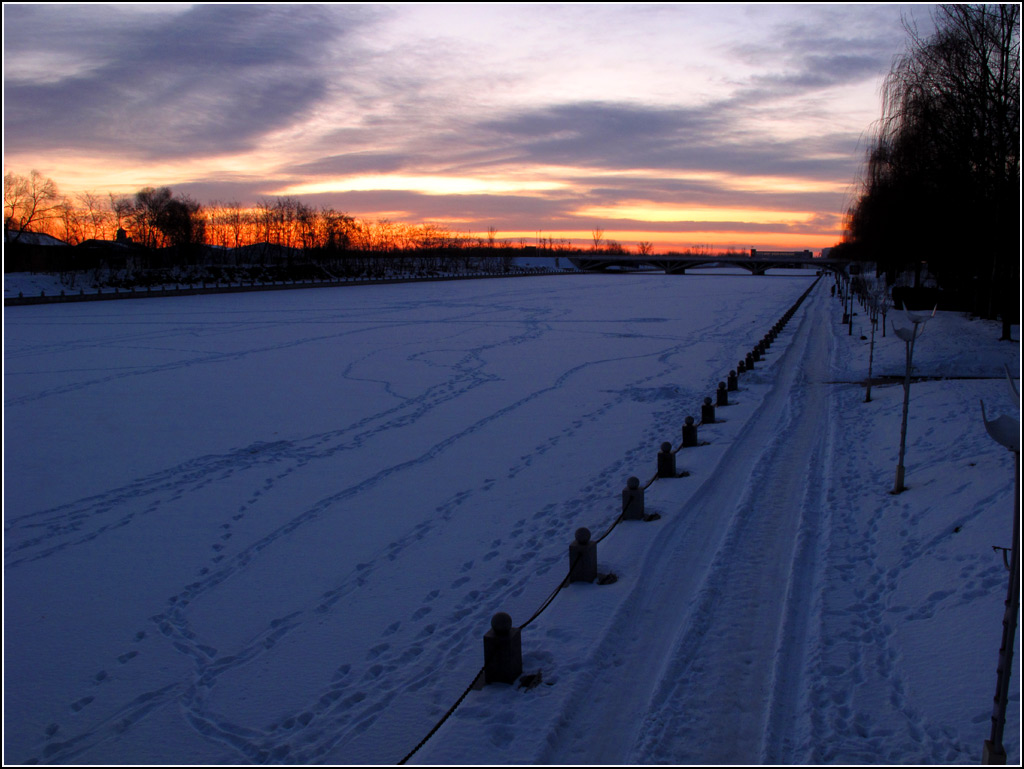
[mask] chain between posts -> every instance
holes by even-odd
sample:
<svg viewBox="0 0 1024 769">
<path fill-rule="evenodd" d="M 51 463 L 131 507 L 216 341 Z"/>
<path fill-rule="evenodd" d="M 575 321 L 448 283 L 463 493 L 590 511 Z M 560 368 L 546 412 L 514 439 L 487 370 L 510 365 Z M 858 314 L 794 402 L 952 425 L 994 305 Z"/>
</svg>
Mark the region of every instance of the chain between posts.
<svg viewBox="0 0 1024 769">
<path fill-rule="evenodd" d="M 455 711 L 473 688 L 477 681 L 483 673 L 482 667 L 472 681 L 459 698 L 415 748 L 411 751 L 398 763 L 404 765 L 440 728 Z M 564 578 L 529 619 L 519 626 L 520 631 L 524 629 L 543 613 L 562 589 L 566 586 L 573 571 L 582 556 L 578 554 L 575 559 L 570 565 L 568 572 Z M 597 544 L 611 533 L 621 520 L 632 501 L 630 499 L 625 510 L 620 514 L 603 535 L 593 542 Z M 648 489 L 658 477 L 656 473 L 643 488 Z"/>
<path fill-rule="evenodd" d="M 398 765 L 404 765 L 440 728 L 462 703 L 484 672 L 482 667 L 473 680 L 458 699 L 416 747 L 411 751 L 400 761 Z M 534 621 L 552 602 L 558 594 L 569 582 L 569 578 L 582 555 L 578 554 L 575 560 L 571 563 L 567 574 L 531 617 L 517 628 L 521 631 Z M 611 533 L 623 519 L 634 499 L 632 497 L 604 534 L 593 541 L 595 545 L 599 543 Z M 820 279 L 820 275 L 811 286 L 797 301 L 791 308 L 788 314 L 792 313 L 803 301 Z M 658 479 L 659 475 L 655 473 L 641 489 L 646 490 Z M 676 455 L 683 447 L 681 442 L 678 447 L 671 452 Z M 701 427 L 704 423 L 702 418 L 696 425 Z"/>
<path fill-rule="evenodd" d="M 454 704 L 423 739 L 404 758 L 399 761 L 399 765 L 403 765 L 427 742 L 454 712 L 459 706 L 471 690 L 484 671 L 482 666 L 477 675 Z"/>
</svg>

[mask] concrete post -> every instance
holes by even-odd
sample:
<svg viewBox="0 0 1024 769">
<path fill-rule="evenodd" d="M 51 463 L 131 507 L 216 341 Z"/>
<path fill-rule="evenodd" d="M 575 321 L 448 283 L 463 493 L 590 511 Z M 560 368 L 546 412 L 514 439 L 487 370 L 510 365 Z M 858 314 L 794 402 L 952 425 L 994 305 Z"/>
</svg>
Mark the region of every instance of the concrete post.
<svg viewBox="0 0 1024 769">
<path fill-rule="evenodd" d="M 745 366 L 746 370 L 754 370 L 754 359 L 751 353 L 747 353 L 745 361 Z"/>
<path fill-rule="evenodd" d="M 511 617 L 507 613 L 499 612 L 492 617 L 491 628 L 484 636 L 484 658 L 485 683 L 515 683 L 522 673 L 521 632 L 519 628 L 513 628 Z"/>
<path fill-rule="evenodd" d="M 718 386 L 717 393 L 716 406 L 721 407 L 728 405 L 728 394 L 726 382 L 720 382 Z"/>
<path fill-rule="evenodd" d="M 727 390 L 733 392 L 738 391 L 738 378 L 736 370 L 731 370 L 727 378 Z"/>
<path fill-rule="evenodd" d="M 570 570 L 569 577 L 569 583 L 580 581 L 593 582 L 597 577 L 597 566 L 596 543 L 591 541 L 591 532 L 586 528 L 580 528 L 575 533 L 575 540 L 569 547 Z"/>
<path fill-rule="evenodd" d="M 745 360 L 739 360 L 736 371 L 739 373 L 745 373 L 746 367 Z"/>
<path fill-rule="evenodd" d="M 711 424 L 715 422 L 715 408 L 710 397 L 706 397 L 702 406 L 701 413 L 701 420 L 702 424 Z"/>
<path fill-rule="evenodd" d="M 697 431 L 697 427 L 692 416 L 686 416 L 684 424 L 682 428 L 682 447 L 694 447 L 699 445 Z"/>
<path fill-rule="evenodd" d="M 640 480 L 634 476 L 628 479 L 626 488 L 622 491 L 622 516 L 623 520 L 642 520 L 644 516 L 644 490 L 640 486 Z"/>
<path fill-rule="evenodd" d="M 659 478 L 674 478 L 678 477 L 675 460 L 675 456 L 672 452 L 672 447 L 670 442 L 665 442 L 661 444 L 661 448 L 657 455 L 657 474 Z"/>
</svg>

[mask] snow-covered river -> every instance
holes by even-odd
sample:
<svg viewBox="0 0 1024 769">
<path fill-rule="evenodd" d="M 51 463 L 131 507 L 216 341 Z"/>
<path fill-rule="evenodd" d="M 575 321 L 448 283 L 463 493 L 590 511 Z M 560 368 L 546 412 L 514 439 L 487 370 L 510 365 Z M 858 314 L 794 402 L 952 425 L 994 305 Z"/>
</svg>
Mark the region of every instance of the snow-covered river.
<svg viewBox="0 0 1024 769">
<path fill-rule="evenodd" d="M 680 444 L 680 426 L 807 288 L 813 275 L 544 276 L 525 280 L 414 284 L 13 308 L 5 311 L 5 760 L 9 763 L 396 763 L 412 751 L 473 680 L 482 665 L 482 638 L 498 610 L 525 622 L 565 577 L 568 545 L 581 525 L 599 535 L 617 519 L 627 477 L 651 478 L 661 442 Z M 497 685 L 474 691 L 409 763 L 673 763 L 856 760 L 860 747 L 816 754 L 808 732 L 823 727 L 833 746 L 853 734 L 884 760 L 916 760 L 914 749 L 859 715 L 853 678 L 875 675 L 853 655 L 867 653 L 873 625 L 850 643 L 822 635 L 821 618 L 830 612 L 848 625 L 876 608 L 866 587 L 840 607 L 826 564 L 837 561 L 834 489 L 847 482 L 827 459 L 847 440 L 828 381 L 843 379 L 828 291 L 822 282 L 712 425 L 701 425 L 702 447 L 677 454 L 686 478 L 656 481 L 647 491 L 647 507 L 661 519 L 620 525 L 599 547 L 599 569 L 619 576 L 615 584 L 572 584 L 523 633 L 524 672 L 543 674 L 534 690 Z M 891 706 L 911 719 L 921 754 L 932 760 L 966 761 L 975 735 L 942 737 L 904 690 Z M 1001 601 L 1002 565 L 974 553 L 957 561 L 968 579 L 948 593 L 975 590 L 977 612 Z M 892 618 L 880 618 L 876 654 L 890 654 L 888 682 L 901 684 Z M 983 513 L 1006 505 L 1013 485 L 963 491 Z M 984 647 L 983 698 L 970 717 L 989 710 L 996 648 Z M 750 713 L 747 731 L 715 721 L 719 712 Z M 907 585 L 890 569 L 879 573 L 873 591 Z M 1006 459 L 979 439 L 978 448 L 1003 473 Z M 824 675 L 844 683 L 848 699 L 830 697 Z M 862 550 L 860 560 L 875 569 L 883 556 Z M 922 529 L 910 510 L 903 529 Z M 946 596 L 931 589 L 932 612 Z"/>
</svg>

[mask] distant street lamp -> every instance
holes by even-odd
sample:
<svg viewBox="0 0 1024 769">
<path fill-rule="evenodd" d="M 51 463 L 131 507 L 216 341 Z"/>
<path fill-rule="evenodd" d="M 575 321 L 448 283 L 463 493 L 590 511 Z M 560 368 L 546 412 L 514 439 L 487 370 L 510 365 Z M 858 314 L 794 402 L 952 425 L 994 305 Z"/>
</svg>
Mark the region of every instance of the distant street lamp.
<svg viewBox="0 0 1024 769">
<path fill-rule="evenodd" d="M 873 304 L 869 315 L 869 319 L 871 327 L 871 332 L 869 354 L 869 367 L 866 385 L 866 391 L 865 402 L 871 402 L 872 373 L 873 367 L 873 353 L 875 341 L 875 330 L 877 326 L 877 308 Z"/>
<path fill-rule="evenodd" d="M 937 306 L 930 316 L 911 313 L 904 309 L 902 314 L 909 325 L 898 326 L 893 321 L 893 332 L 906 343 L 906 365 L 900 446 L 895 485 L 892 494 L 898 494 L 905 490 L 904 480 L 905 474 L 904 460 L 908 414 L 913 351 L 916 340 L 923 331 L 924 323 L 934 316 Z"/>
<path fill-rule="evenodd" d="M 1002 743 L 1012 667 L 1012 660 L 1017 624 L 1017 617 L 1020 595 L 1020 419 L 1004 415 L 992 420 L 987 419 L 983 402 L 981 402 L 982 418 L 989 436 L 1015 454 L 1015 482 L 1013 535 L 1010 562 L 1008 566 L 1010 573 L 1004 612 L 1002 637 L 997 670 L 997 687 L 994 703 L 990 738 L 984 742 L 983 764 L 1006 764 L 1006 752 Z M 1007 368 L 1007 376 L 1019 407 L 1019 393 Z"/>
<path fill-rule="evenodd" d="M 855 314 L 854 309 L 854 303 L 855 293 L 851 282 L 851 289 L 849 293 L 849 311 L 847 316 L 848 330 L 848 335 L 852 336 L 853 318 Z"/>
</svg>

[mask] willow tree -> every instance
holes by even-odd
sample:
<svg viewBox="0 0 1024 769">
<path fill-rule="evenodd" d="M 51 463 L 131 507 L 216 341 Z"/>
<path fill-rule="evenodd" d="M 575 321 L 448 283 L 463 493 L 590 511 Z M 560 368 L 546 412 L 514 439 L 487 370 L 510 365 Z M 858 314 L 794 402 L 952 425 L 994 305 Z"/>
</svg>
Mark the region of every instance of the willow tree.
<svg viewBox="0 0 1024 769">
<path fill-rule="evenodd" d="M 941 5 L 935 12 L 935 33 L 924 39 L 909 25 L 907 52 L 896 59 L 883 87 L 882 117 L 869 148 L 860 198 L 848 214 L 848 239 L 891 272 L 926 261 L 942 288 L 963 295 L 973 312 L 987 318 L 1002 317 L 1004 339 L 1019 310 L 1020 114 L 1020 7 L 1015 5 Z"/>
</svg>

